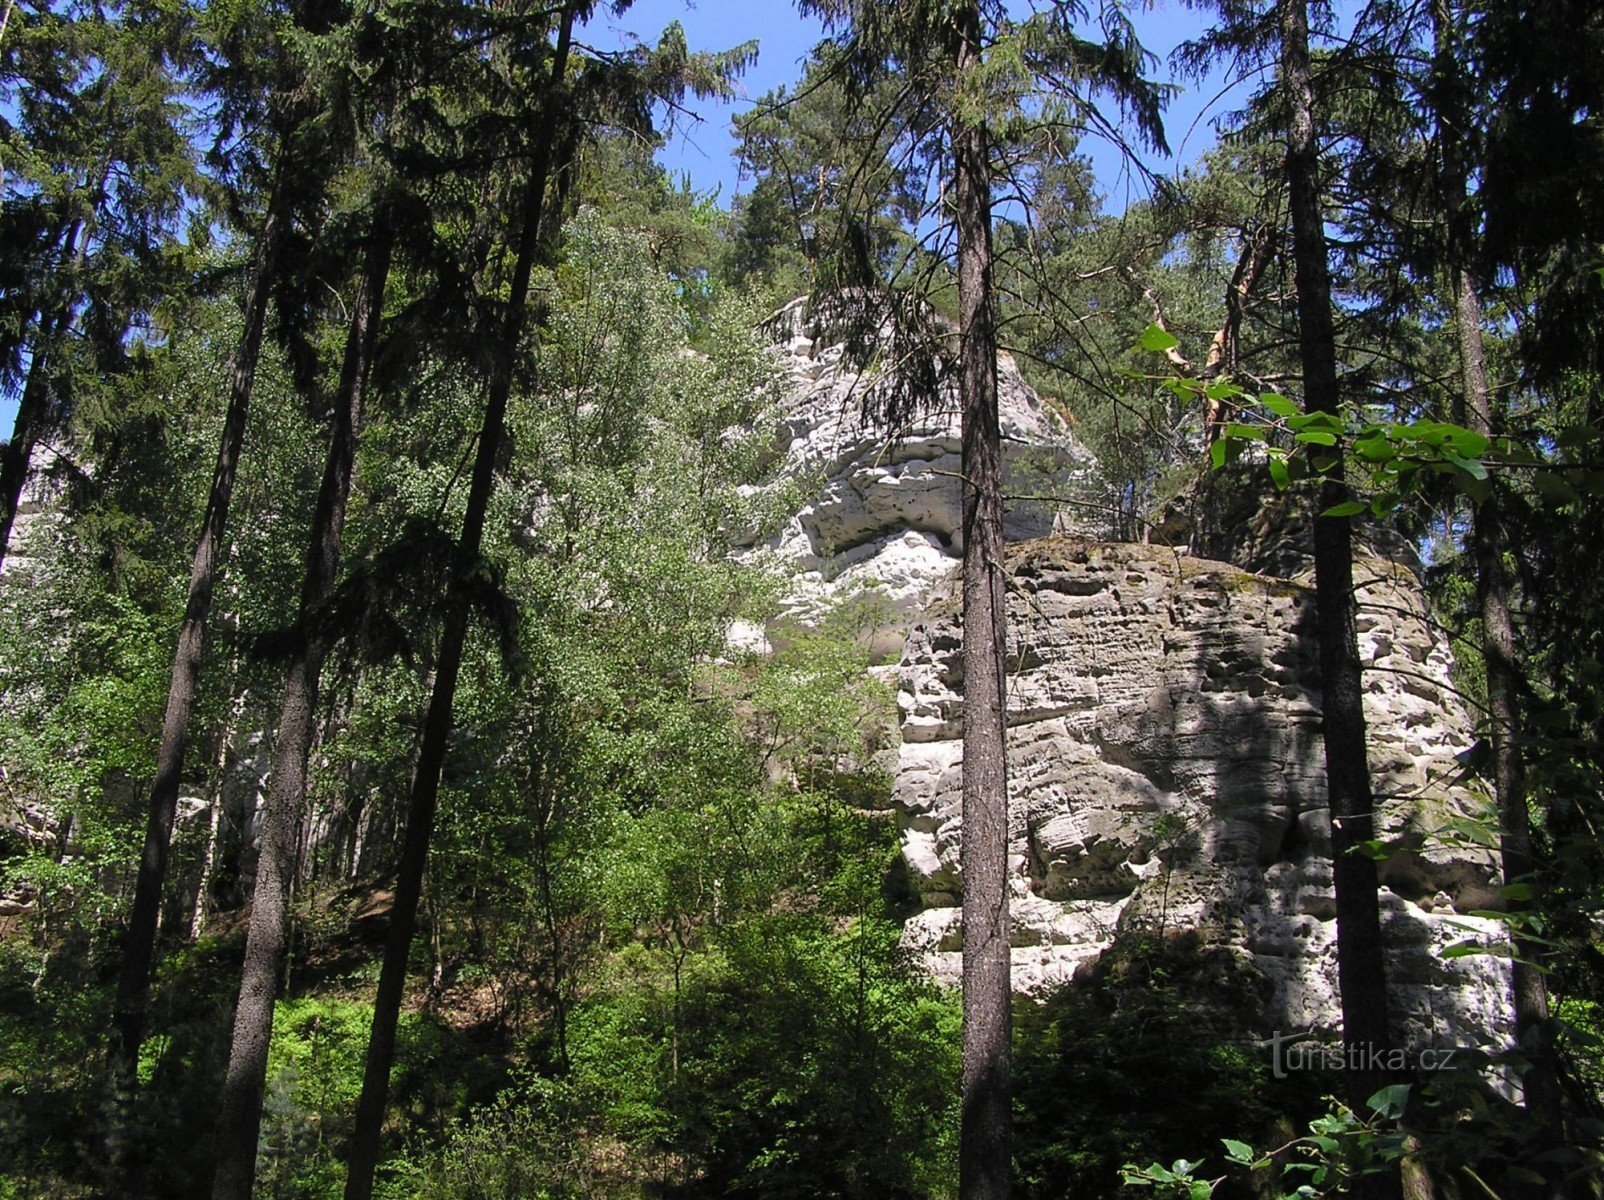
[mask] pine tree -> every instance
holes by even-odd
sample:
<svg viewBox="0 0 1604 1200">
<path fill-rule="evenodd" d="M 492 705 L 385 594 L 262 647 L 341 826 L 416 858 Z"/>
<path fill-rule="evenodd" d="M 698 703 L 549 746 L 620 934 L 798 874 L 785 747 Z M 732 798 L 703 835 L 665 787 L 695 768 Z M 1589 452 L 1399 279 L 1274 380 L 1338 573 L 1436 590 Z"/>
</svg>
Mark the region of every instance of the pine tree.
<svg viewBox="0 0 1604 1200">
<path fill-rule="evenodd" d="M 372 1192 L 406 973 L 438 799 L 439 782 L 452 727 L 452 708 L 468 630 L 469 604 L 459 580 L 449 597 L 432 690 L 406 813 L 406 826 L 358 1108 L 349 1153 L 345 1200 L 369 1200 Z M 478 557 L 498 460 L 517 353 L 527 323 L 529 283 L 541 245 L 540 231 L 561 128 L 567 117 L 561 101 L 578 4 L 570 2 L 561 9 L 546 85 L 542 130 L 531 157 L 519 219 L 517 252 L 508 304 L 476 450 L 463 529 L 458 545 L 465 559 Z"/>
<path fill-rule="evenodd" d="M 1357 630 L 1351 517 L 1322 515 L 1315 518 L 1314 545 L 1323 724 L 1337 910 L 1339 983 L 1345 1044 L 1361 1055 L 1390 1046 L 1376 862 L 1363 849 L 1374 837 L 1374 799 L 1368 763 Z M 1288 123 L 1286 160 L 1298 306 L 1299 343 L 1306 409 L 1338 415 L 1341 407 L 1310 60 L 1307 0 L 1281 0 L 1278 16 L 1280 43 L 1280 85 L 1286 97 Z M 1321 488 L 1321 508 L 1329 509 L 1348 500 L 1339 450 Z M 1383 1079 L 1368 1070 L 1356 1072 L 1354 1102 L 1360 1105 Z"/>
<path fill-rule="evenodd" d="M 6 559 L 17 508 L 36 448 L 54 435 L 67 433 L 75 407 L 135 368 L 148 314 L 166 296 L 184 291 L 181 257 L 170 252 L 185 204 L 198 190 L 193 151 L 184 137 L 182 96 L 191 11 L 40 6 L 6 8 L 8 77 L 0 80 L 15 119 L 0 125 L 0 180 L 7 184 L 0 217 L 0 383 L 19 400 L 14 429 L 0 456 L 0 563 Z"/>
<path fill-rule="evenodd" d="M 1374 796 L 1368 761 L 1357 628 L 1352 518 L 1324 514 L 1349 499 L 1340 444 L 1329 448 L 1313 533 L 1324 740 L 1337 912 L 1339 988 L 1344 1041 L 1357 1056 L 1391 1046 L 1376 862 L 1363 851 L 1374 836 Z M 1186 48 L 1184 58 L 1194 66 L 1225 55 L 1275 73 L 1256 103 L 1281 123 L 1296 307 L 1298 356 L 1306 410 L 1338 415 L 1343 403 L 1332 292 L 1327 199 L 1319 138 L 1328 117 L 1320 108 L 1311 51 L 1308 0 L 1216 0 L 1221 22 L 1204 38 Z M 1385 1079 L 1373 1071 L 1350 1072 L 1350 1102 L 1359 1107 Z"/>
<path fill-rule="evenodd" d="M 993 131 L 1024 111 L 1023 94 L 1090 83 L 1112 89 L 1151 134 L 1158 131 L 1156 96 L 1139 77 L 1142 54 L 1120 12 L 1104 10 L 1106 43 L 1087 42 L 1072 27 L 1086 13 L 1078 3 L 1054 4 L 1019 27 L 1009 23 L 998 7 L 969 0 L 949 4 L 861 4 L 851 0 L 804 0 L 803 10 L 819 13 L 838 34 L 841 62 L 856 95 L 866 95 L 892 71 L 903 73 L 900 139 L 929 149 L 935 171 L 950 182 L 951 210 L 940 215 L 954 227 L 959 317 L 955 374 L 962 425 L 963 633 L 963 1045 L 959 1185 L 963 1200 L 996 1200 L 1009 1194 L 1011 1170 L 1010 1070 L 1012 1003 L 1009 918 L 1004 501 L 997 379 L 998 332 L 992 197 L 1000 182 Z M 929 403 L 941 381 L 937 373 L 921 388 L 915 380 L 908 400 Z M 923 297 L 893 306 L 919 322 Z M 1012 67 L 995 65 L 1010 58 L 988 50 L 1001 41 L 1017 55 Z"/>
<path fill-rule="evenodd" d="M 530 304 L 530 284 L 536 267 L 552 263 L 579 145 L 605 118 L 625 123 L 645 121 L 654 97 L 677 98 L 690 88 L 704 94 L 728 94 L 730 77 L 751 59 L 751 45 L 721 54 L 689 55 L 679 26 L 671 26 L 653 53 L 638 52 L 606 61 L 588 59 L 576 73 L 573 33 L 593 12 L 592 0 L 571 0 L 553 14 L 552 41 L 539 37 L 514 47 L 517 58 L 539 66 L 519 70 L 525 88 L 534 81 L 532 120 L 515 122 L 536 131 L 522 158 L 519 213 L 508 239 L 514 251 L 508 298 L 502 308 L 457 554 L 466 576 L 479 572 L 485 524 L 503 450 L 507 406 L 517 380 L 521 348 L 528 333 L 543 324 L 543 311 Z M 345 1200 L 368 1200 L 372 1193 L 408 961 L 438 805 L 440 779 L 453 727 L 453 706 L 469 628 L 472 578 L 457 578 L 449 586 L 432 688 L 408 799 L 404 836 L 349 1159 Z M 545 35 L 539 14 L 530 23 Z"/>
<path fill-rule="evenodd" d="M 225 539 L 259 361 L 268 327 L 270 302 L 287 269 L 288 248 L 296 227 L 315 227 L 322 217 L 322 193 L 333 168 L 318 124 L 316 99 L 301 88 L 300 64 L 288 49 L 289 36 L 283 36 L 273 68 L 260 80 L 247 70 L 237 79 L 222 71 L 225 104 L 237 104 L 263 118 L 264 126 L 249 130 L 267 156 L 265 196 L 239 196 L 242 207 L 260 204 L 243 307 L 243 325 L 229 367 L 229 396 L 206 504 L 192 556 L 183 612 L 174 653 L 154 775 L 148 795 L 145 831 L 121 958 L 113 1021 L 114 1114 L 110 1139 L 114 1171 L 138 1172 L 138 1163 L 126 1160 L 128 1124 L 147 1016 L 148 997 L 178 798 L 204 657 L 207 627 L 226 544 Z M 311 3 L 298 5 L 289 16 L 291 26 L 324 20 Z"/>
<path fill-rule="evenodd" d="M 1472 199 L 1469 193 L 1468 152 L 1474 144 L 1468 81 L 1462 66 L 1462 17 L 1451 0 L 1434 0 L 1431 15 L 1434 50 L 1430 96 L 1435 108 L 1445 267 L 1460 369 L 1458 419 L 1489 440 L 1502 434 L 1489 381 Z M 1517 707 L 1520 678 L 1509 574 L 1504 564 L 1509 543 L 1501 513 L 1505 498 L 1495 488 L 1475 507 L 1471 538 L 1481 622 L 1493 791 L 1499 816 L 1503 878 L 1514 894 L 1533 886 L 1537 867 L 1519 739 L 1521 724 Z M 1519 925 L 1512 932 L 1517 951 L 1511 962 L 1516 1040 L 1532 1057 L 1522 1080 L 1525 1104 L 1534 1118 L 1561 1139 L 1564 1117 L 1552 1035 L 1547 983 L 1540 965 L 1542 949 Z M 1516 912 L 1532 912 L 1533 904 L 1516 899 L 1510 902 Z M 1561 1197 L 1566 1190 L 1553 1178 L 1549 1194 Z"/>
</svg>

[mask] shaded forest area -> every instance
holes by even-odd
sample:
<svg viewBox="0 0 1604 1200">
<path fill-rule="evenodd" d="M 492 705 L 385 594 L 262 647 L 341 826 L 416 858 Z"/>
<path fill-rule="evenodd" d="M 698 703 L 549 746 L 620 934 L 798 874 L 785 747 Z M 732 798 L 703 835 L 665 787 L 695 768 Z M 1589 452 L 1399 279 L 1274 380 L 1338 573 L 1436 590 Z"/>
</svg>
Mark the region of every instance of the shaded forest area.
<svg viewBox="0 0 1604 1200">
<path fill-rule="evenodd" d="M 1193 79 L 1219 64 L 1258 83 L 1214 150 L 1122 213 L 1105 211 L 1082 141 L 1107 135 L 1164 149 L 1165 77 L 1122 4 L 803 0 L 829 31 L 796 80 L 736 119 L 746 188 L 727 209 L 654 163 L 666 122 L 695 98 L 732 97 L 756 46 L 690 47 L 676 24 L 654 44 L 606 50 L 593 1 L 317 0 L 87 4 L 7 0 L 0 23 L 0 384 L 18 414 L 0 470 L 0 1197 L 1100 1197 L 1140 1188 L 1166 1196 L 1595 1197 L 1604 1067 L 1600 724 L 1604 719 L 1604 17 L 1587 0 L 1209 0 L 1214 26 L 1172 65 Z M 1091 492 L 1074 499 L 1110 540 L 1148 541 L 1231 479 L 1286 492 L 1312 528 L 1345 1043 L 1391 1046 L 1352 582 L 1355 528 L 1414 546 L 1478 736 L 1462 762 L 1489 810 L 1450 832 L 1499 855 L 1503 942 L 1460 948 L 1510 959 L 1513 1030 L 1499 1061 L 1418 1078 L 1387 1069 L 1279 1077 L 1263 1049 L 1230 1036 L 1253 969 L 1184 929 L 1125 939 L 1061 993 L 1026 999 L 1009 990 L 1003 505 L 996 362 L 1004 352 L 1097 458 Z M 855 603 L 755 654 L 732 643 L 731 626 L 772 622 L 789 579 L 731 551 L 798 510 L 810 481 L 781 475 L 774 435 L 788 394 L 766 319 L 800 294 L 874 382 L 862 398 L 891 429 L 936 402 L 963 412 L 964 993 L 937 988 L 899 939 L 912 908 L 890 798 L 897 701 L 863 633 L 884 615 Z"/>
</svg>

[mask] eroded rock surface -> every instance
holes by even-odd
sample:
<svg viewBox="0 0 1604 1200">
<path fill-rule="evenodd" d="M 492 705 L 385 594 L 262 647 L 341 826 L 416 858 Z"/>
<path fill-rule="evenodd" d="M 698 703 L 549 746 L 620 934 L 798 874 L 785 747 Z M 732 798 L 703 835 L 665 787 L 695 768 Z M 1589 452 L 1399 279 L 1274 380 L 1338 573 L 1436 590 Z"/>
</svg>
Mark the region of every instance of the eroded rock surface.
<svg viewBox="0 0 1604 1200">
<path fill-rule="evenodd" d="M 804 498 L 799 510 L 765 541 L 737 538 L 745 557 L 769 560 L 796 573 L 777 625 L 813 626 L 834 603 L 861 591 L 883 600 L 886 611 L 873 640 L 876 652 L 895 659 L 905 632 L 962 552 L 959 417 L 955 395 L 944 394 L 939 404 L 895 430 L 865 411 L 865 398 L 874 375 L 854 368 L 843 345 L 832 342 L 806 320 L 806 300 L 796 300 L 772 319 L 783 368 L 791 378 L 790 398 L 776 434 L 777 476 L 800 488 Z M 1007 487 L 1018 497 L 1052 497 L 1070 492 L 1089 471 L 1093 459 L 1005 356 L 998 367 Z M 1052 533 L 1059 506 L 1047 499 L 1023 498 L 1010 501 L 1006 534 L 1013 541 Z"/>
<path fill-rule="evenodd" d="M 1280 1029 L 1333 1026 L 1337 1017 L 1334 915 L 1312 588 L 1161 548 L 1054 537 L 1021 545 L 1010 553 L 1010 771 L 1015 985 L 1040 992 L 1065 982 L 1123 932 L 1195 929 L 1250 956 L 1274 985 L 1274 1022 Z M 1447 843 L 1439 833 L 1450 817 L 1480 809 L 1480 800 L 1459 784 L 1455 755 L 1470 743 L 1470 729 L 1449 684 L 1449 654 L 1429 624 L 1417 581 L 1395 563 L 1367 557 L 1358 564 L 1370 751 L 1386 858 L 1381 869 L 1393 1007 L 1413 1043 L 1505 1034 L 1508 1024 L 1507 976 L 1500 961 L 1487 956 L 1443 958 L 1446 946 L 1478 933 L 1497 941 L 1495 923 L 1468 913 L 1497 905 L 1497 868 L 1487 851 Z M 943 979 L 957 980 L 961 943 L 961 679 L 955 586 L 949 585 L 909 635 L 901 665 L 902 746 L 894 796 L 905 825 L 904 856 L 925 909 L 907 923 L 905 938 Z"/>
</svg>

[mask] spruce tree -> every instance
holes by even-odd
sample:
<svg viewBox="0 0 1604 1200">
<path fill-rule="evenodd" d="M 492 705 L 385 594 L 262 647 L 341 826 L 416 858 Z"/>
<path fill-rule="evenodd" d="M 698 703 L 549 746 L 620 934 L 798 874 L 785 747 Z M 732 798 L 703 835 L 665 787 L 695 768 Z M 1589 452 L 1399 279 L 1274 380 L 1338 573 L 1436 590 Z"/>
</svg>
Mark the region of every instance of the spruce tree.
<svg viewBox="0 0 1604 1200">
<path fill-rule="evenodd" d="M 288 28 L 269 32 L 271 69 L 259 78 L 251 70 L 218 72 L 223 106 L 236 105 L 262 120 L 246 140 L 263 151 L 266 178 L 255 176 L 263 191 L 235 196 L 240 208 L 257 213 L 243 303 L 242 326 L 229 362 L 229 394 L 205 508 L 191 558 L 183 611 L 174 651 L 129 920 L 123 943 L 113 1017 L 114 1113 L 111 1132 L 111 1159 L 131 1192 L 139 1164 L 124 1157 L 141 1044 L 145 1036 L 150 984 L 179 794 L 205 652 L 208 621 L 227 544 L 225 540 L 258 367 L 269 322 L 270 303 L 281 282 L 293 233 L 316 227 L 323 215 L 323 192 L 333 168 L 318 117 L 318 99 L 303 87 L 302 65 L 289 48 L 295 33 L 321 29 L 326 17 L 310 0 L 291 9 Z M 230 50 L 248 55 L 262 48 L 248 44 Z M 254 173 L 246 170 L 235 182 L 250 182 Z"/>
<path fill-rule="evenodd" d="M 345 1200 L 367 1200 L 372 1195 L 408 963 L 438 806 L 440 780 L 453 729 L 453 706 L 468 635 L 487 517 L 504 450 L 507 406 L 516 387 L 525 339 L 544 322 L 544 307 L 531 303 L 530 286 L 537 266 L 552 266 L 580 147 L 606 122 L 644 132 L 654 100 L 677 101 L 687 91 L 728 96 L 732 79 L 753 57 L 751 44 L 718 54 L 689 54 L 678 24 L 669 26 L 656 48 L 600 59 L 575 54 L 574 32 L 594 11 L 592 0 L 571 0 L 552 12 L 538 11 L 508 25 L 518 40 L 500 50 L 516 74 L 510 93 L 529 108 L 513 113 L 512 130 L 534 132 L 513 158 L 521 175 L 519 211 L 507 234 L 514 263 L 493 346 L 485 406 L 475 447 L 462 530 L 454 550 L 460 574 L 448 584 L 431 692 L 413 771 L 395 890 L 349 1157 Z"/>
</svg>

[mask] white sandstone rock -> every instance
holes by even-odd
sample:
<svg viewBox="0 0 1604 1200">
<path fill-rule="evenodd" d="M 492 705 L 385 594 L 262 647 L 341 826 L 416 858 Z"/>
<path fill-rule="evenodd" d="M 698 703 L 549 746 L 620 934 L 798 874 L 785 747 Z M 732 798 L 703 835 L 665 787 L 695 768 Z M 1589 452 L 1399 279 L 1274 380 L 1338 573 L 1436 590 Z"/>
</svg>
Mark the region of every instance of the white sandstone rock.
<svg viewBox="0 0 1604 1200">
<path fill-rule="evenodd" d="M 1312 590 L 1150 546 L 1102 544 L 1060 537 L 1017 546 L 1010 552 L 1010 831 L 1016 850 L 1012 938 L 1016 989 L 1035 992 L 1057 986 L 1109 946 L 1121 929 L 1205 930 L 1212 942 L 1244 948 L 1272 983 L 1280 1028 L 1332 1027 L 1337 1019 L 1335 932 Z M 1486 852 L 1448 844 L 1435 835 L 1445 819 L 1483 804 L 1460 784 L 1456 754 L 1471 738 L 1417 584 L 1407 571 L 1368 557 L 1359 563 L 1367 658 L 1366 712 L 1379 804 L 1378 832 L 1390 853 L 1381 866 L 1391 1001 L 1412 1044 L 1471 1038 L 1498 1040 L 1509 1028 L 1508 971 L 1496 956 L 1444 958 L 1446 945 L 1474 934 L 1496 942 L 1497 923 L 1467 913 L 1496 904 L 1497 866 Z M 902 662 L 903 746 L 893 794 L 905 825 L 905 863 L 927 910 L 910 922 L 906 941 L 940 978 L 956 980 L 961 950 L 961 701 L 955 687 L 959 651 L 956 588 L 949 586 L 910 633 Z"/>
<path fill-rule="evenodd" d="M 753 531 L 737 538 L 739 554 L 754 561 L 766 561 L 796 573 L 775 626 L 813 628 L 842 600 L 859 596 L 879 607 L 866 636 L 877 657 L 896 659 L 907 627 L 953 568 L 962 550 L 960 486 L 960 432 L 956 396 L 947 391 L 929 411 L 897 430 L 863 410 L 873 377 L 853 369 L 840 345 L 825 345 L 805 321 L 806 299 L 798 299 L 773 317 L 783 368 L 793 381 L 776 436 L 777 476 L 793 486 L 802 481 L 808 500 L 777 532 L 759 544 Z M 1008 487 L 1020 496 L 1071 495 L 1093 465 L 1091 456 L 1029 385 L 1006 355 L 999 363 L 1000 407 Z M 1009 504 L 1007 535 L 1014 540 L 1042 536 L 1054 530 L 1056 503 L 1022 498 Z"/>
</svg>

